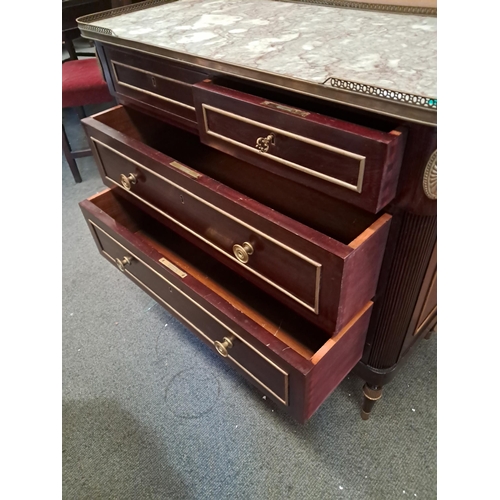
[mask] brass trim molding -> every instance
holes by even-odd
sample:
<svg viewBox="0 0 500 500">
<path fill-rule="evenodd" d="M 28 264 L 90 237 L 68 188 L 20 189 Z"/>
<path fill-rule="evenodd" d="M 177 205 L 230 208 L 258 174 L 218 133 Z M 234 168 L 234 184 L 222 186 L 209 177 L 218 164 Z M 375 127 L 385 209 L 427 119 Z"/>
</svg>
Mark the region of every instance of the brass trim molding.
<svg viewBox="0 0 500 500">
<path fill-rule="evenodd" d="M 419 15 L 435 17 L 437 16 L 437 8 L 401 5 L 382 4 L 367 2 L 361 2 L 345 0 L 272 0 L 277 1 L 292 3 L 310 4 L 314 5 L 325 6 L 340 8 L 364 10 L 379 11 L 402 14 L 413 15 Z"/>
<path fill-rule="evenodd" d="M 431 155 L 425 168 L 423 179 L 423 189 L 425 193 L 428 198 L 433 200 L 437 200 L 437 150 L 435 150 L 432 155 Z"/>
<path fill-rule="evenodd" d="M 327 175 L 274 155 L 265 151 L 259 151 L 258 154 L 269 158 L 277 162 L 307 174 L 356 192 L 361 194 L 364 175 L 366 157 L 361 155 L 326 144 L 259 122 L 244 117 L 206 104 L 202 103 L 204 125 L 206 133 L 227 142 L 256 153 L 256 148 L 229 138 L 211 130 L 209 128 L 206 110 L 208 110 L 248 124 L 257 126 L 271 132 L 275 132 L 301 142 L 360 161 L 359 162 L 357 184 L 355 185 Z"/>
<path fill-rule="evenodd" d="M 312 259 L 230 214 L 203 199 L 131 158 L 111 147 L 92 137 L 89 137 L 97 154 L 94 156 L 99 163 L 107 179 L 114 184 L 122 189 L 125 189 L 120 183 L 109 177 L 101 158 L 97 147 L 97 143 L 133 164 L 137 167 L 144 170 L 176 188 L 224 216 L 234 221 L 278 246 L 301 259 L 315 268 L 315 282 L 314 305 L 312 306 L 276 283 L 252 268 L 247 266 L 240 261 L 232 254 L 226 251 L 181 222 L 135 193 L 131 190 L 126 192 L 132 195 L 151 208 L 221 253 L 225 256 L 236 262 L 253 274 L 261 279 L 309 310 L 317 314 L 319 313 L 319 293 L 320 289 L 322 265 Z"/>
<path fill-rule="evenodd" d="M 284 370 L 256 349 L 233 330 L 180 289 L 174 284 L 151 267 L 134 253 L 119 242 L 99 226 L 89 219 L 87 219 L 93 228 L 100 246 L 100 252 L 114 264 L 116 264 L 115 259 L 105 251 L 99 238 L 95 232 L 95 229 L 99 229 L 104 235 L 129 253 L 139 262 L 162 279 L 201 310 L 261 357 L 269 364 L 284 376 L 284 383 L 285 399 L 283 399 L 276 394 L 259 379 L 244 367 L 230 355 L 227 356 L 230 359 L 255 380 L 266 390 L 288 407 L 288 380 L 289 374 Z M 180 313 L 149 287 L 145 284 L 127 269 L 124 272 L 136 281 L 158 299 L 161 303 L 174 312 L 213 345 L 214 341 L 209 337 L 195 325 Z"/>
<path fill-rule="evenodd" d="M 89 23 L 118 16 L 125 14 L 142 10 L 161 5 L 178 1 L 179 0 L 147 0 L 145 1 L 99 12 L 85 15 L 76 19 L 80 29 L 84 29 L 87 31 L 105 35 L 116 36 L 111 29 L 95 26 Z"/>
<path fill-rule="evenodd" d="M 210 70 L 256 82 L 287 90 L 292 90 L 297 93 L 351 106 L 355 108 L 388 116 L 435 127 L 437 126 L 437 108 L 391 99 L 383 95 L 375 95 L 332 85 L 311 82 L 249 67 L 223 62 L 168 49 L 118 37 L 111 33 L 91 32 L 86 28 L 93 25 L 79 24 L 82 37 L 97 41 L 107 45 L 123 48 L 177 62 L 181 61 L 194 67 L 199 70 Z M 360 82 L 351 82 L 356 85 Z M 391 89 L 382 89 L 391 92 Z"/>
<path fill-rule="evenodd" d="M 392 90 L 379 87 L 346 80 L 339 79 L 334 77 L 328 77 L 323 83 L 323 85 L 329 85 L 338 89 L 370 95 L 378 98 L 385 99 L 425 108 L 437 110 L 437 99 Z M 277 1 L 286 1 L 284 0 L 274 0 Z"/>
<path fill-rule="evenodd" d="M 134 90 L 154 97 L 179 106 L 195 111 L 194 107 L 167 97 L 141 88 L 122 81 L 118 77 L 115 66 L 117 65 L 128 68 L 133 70 L 139 72 L 166 80 L 171 81 L 175 83 L 183 85 L 190 86 L 190 85 L 183 82 L 148 71 L 135 67 L 122 63 L 111 60 L 111 65 L 116 83 L 120 85 Z"/>
</svg>

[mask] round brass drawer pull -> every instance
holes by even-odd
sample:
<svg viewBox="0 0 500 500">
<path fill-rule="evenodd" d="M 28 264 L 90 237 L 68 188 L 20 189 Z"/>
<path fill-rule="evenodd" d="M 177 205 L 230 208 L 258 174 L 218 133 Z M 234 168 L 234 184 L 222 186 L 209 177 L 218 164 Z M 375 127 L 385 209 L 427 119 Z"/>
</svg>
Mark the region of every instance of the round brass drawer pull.
<svg viewBox="0 0 500 500">
<path fill-rule="evenodd" d="M 117 266 L 121 272 L 124 272 L 125 271 L 125 267 L 126 265 L 130 265 L 132 261 L 132 257 L 126 256 L 122 259 L 118 258 L 115 259 Z"/>
<path fill-rule="evenodd" d="M 256 146 L 255 146 L 260 152 L 265 153 L 269 150 L 270 145 L 274 145 L 274 141 L 275 137 L 274 134 L 270 134 L 266 137 L 259 137 L 256 142 Z"/>
<path fill-rule="evenodd" d="M 224 357 L 228 357 L 228 349 L 230 349 L 233 345 L 232 339 L 228 337 L 223 337 L 223 342 L 217 341 L 214 342 L 214 345 L 217 351 L 220 355 Z"/>
<path fill-rule="evenodd" d="M 120 180 L 122 185 L 125 189 L 130 191 L 132 187 L 133 184 L 136 184 L 137 180 L 137 178 L 134 174 L 130 173 L 127 177 L 125 174 L 121 174 Z"/>
<path fill-rule="evenodd" d="M 233 252 L 235 256 L 239 261 L 243 263 L 247 263 L 249 260 L 249 256 L 253 254 L 254 250 L 251 244 L 247 242 L 245 242 L 241 245 L 237 244 L 233 245 Z"/>
</svg>

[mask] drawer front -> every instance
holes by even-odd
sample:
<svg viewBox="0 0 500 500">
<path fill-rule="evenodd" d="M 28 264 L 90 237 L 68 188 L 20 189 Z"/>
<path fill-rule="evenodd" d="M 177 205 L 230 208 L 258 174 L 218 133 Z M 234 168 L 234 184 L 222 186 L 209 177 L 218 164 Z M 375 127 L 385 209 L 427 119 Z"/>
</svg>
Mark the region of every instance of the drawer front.
<svg viewBox="0 0 500 500">
<path fill-rule="evenodd" d="M 125 274 L 183 322 L 205 342 L 217 351 L 216 342 L 223 343 L 221 350 L 225 355 L 224 337 L 231 339 L 232 346 L 226 350 L 227 359 L 263 390 L 279 403 L 285 406 L 289 405 L 289 372 L 280 366 L 267 355 L 262 353 L 245 340 L 239 332 L 239 328 L 228 320 L 222 320 L 207 308 L 202 299 L 182 286 L 182 280 L 187 278 L 188 274 L 171 262 L 163 258 L 159 259 L 166 272 L 157 271 L 147 263 L 144 254 L 130 243 L 125 245 L 119 242 L 109 228 L 102 228 L 94 221 L 87 219 L 90 228 L 101 254 L 114 264 Z"/>
<path fill-rule="evenodd" d="M 375 213 L 392 200 L 395 196 L 405 137 L 400 131 L 382 132 L 302 110 L 213 84 L 208 80 L 193 86 L 201 141 L 211 146 L 273 172 Z"/>
<path fill-rule="evenodd" d="M 206 75 L 178 64 L 168 62 L 164 60 L 150 56 L 138 55 L 132 51 L 126 51 L 106 46 L 105 51 L 116 92 L 120 95 L 131 98 L 141 106 L 148 110 L 153 109 L 157 112 L 161 109 L 168 117 L 190 123 L 194 126 L 196 122 L 196 117 L 192 92 L 192 84 L 201 81 Z"/>
<path fill-rule="evenodd" d="M 368 231 L 368 237 L 357 246 L 347 246 L 250 199 L 191 168 L 131 138 L 125 138 L 106 125 L 90 118 L 83 121 L 97 163 L 104 181 L 110 187 L 117 186 L 152 215 L 190 241 L 199 246 L 249 280 L 325 330 L 333 333 L 339 331 L 374 294 L 390 221 L 390 215 L 382 215 Z"/>
<path fill-rule="evenodd" d="M 166 170 L 160 173 L 145 166 L 145 162 L 139 162 L 93 137 L 92 142 L 109 185 L 115 185 L 125 190 L 121 182 L 121 176 L 133 174 L 138 180 L 130 188 L 130 194 L 142 202 L 147 204 L 173 224 L 242 266 L 263 281 L 291 298 L 303 307 L 315 313 L 320 309 L 318 303 L 322 264 L 260 229 L 258 222 L 254 225 L 248 223 L 244 214 L 241 219 L 233 214 L 229 202 L 202 190 L 197 195 L 180 176 Z M 198 176 L 198 173 L 174 160 L 169 163 L 172 169 L 178 168 L 189 175 Z"/>
<path fill-rule="evenodd" d="M 330 336 L 250 285 L 240 286 L 244 281 L 227 268 L 161 225 L 121 196 L 117 188 L 107 190 L 81 202 L 80 207 L 101 254 L 129 278 L 182 322 L 205 343 L 217 352 L 248 380 L 301 422 L 307 420 L 357 363 L 361 358 L 373 302 L 366 303 L 336 336 Z"/>
</svg>

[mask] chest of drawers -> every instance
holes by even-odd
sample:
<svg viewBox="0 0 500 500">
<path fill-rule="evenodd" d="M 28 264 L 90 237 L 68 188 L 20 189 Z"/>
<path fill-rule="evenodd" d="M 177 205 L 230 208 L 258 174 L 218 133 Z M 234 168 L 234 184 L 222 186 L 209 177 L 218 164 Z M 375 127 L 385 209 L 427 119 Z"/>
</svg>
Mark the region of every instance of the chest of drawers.
<svg viewBox="0 0 500 500">
<path fill-rule="evenodd" d="M 376 100 L 372 110 L 363 109 L 372 101 L 348 105 L 333 93 L 323 96 L 325 86 L 311 85 L 307 92 L 284 81 L 249 76 L 245 66 L 224 65 L 152 45 L 131 42 L 102 26 L 106 20 L 133 23 L 126 13 L 161 18 L 162 11 L 140 7 L 118 9 L 110 19 L 107 13 L 79 20 L 83 34 L 94 39 L 103 73 L 119 106 L 82 120 L 102 179 L 109 189 L 81 203 L 81 208 L 100 253 L 188 327 L 195 335 L 225 358 L 234 369 L 301 422 L 306 421 L 351 370 L 357 370 L 368 383 L 364 395 L 372 403 L 412 344 L 435 326 L 433 251 L 435 244 L 435 165 L 436 135 L 433 100 L 421 107 L 390 103 L 384 113 Z M 145 2 L 167 9 L 176 2 Z M 178 7 L 192 3 L 181 0 Z M 263 6 L 279 3 L 266 1 Z"/>
</svg>

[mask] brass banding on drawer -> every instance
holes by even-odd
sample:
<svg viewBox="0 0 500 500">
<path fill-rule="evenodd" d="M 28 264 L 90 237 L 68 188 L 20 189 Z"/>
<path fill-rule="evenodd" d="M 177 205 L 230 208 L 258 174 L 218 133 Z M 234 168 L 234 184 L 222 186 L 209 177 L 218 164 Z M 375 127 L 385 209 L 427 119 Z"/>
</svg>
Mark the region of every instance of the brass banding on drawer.
<svg viewBox="0 0 500 500">
<path fill-rule="evenodd" d="M 256 376 L 229 353 L 226 357 L 248 374 L 251 378 L 257 382 L 267 391 L 271 393 L 274 397 L 285 405 L 288 405 L 288 373 L 256 349 L 231 328 L 214 315 L 183 291 L 170 280 L 155 270 L 150 266 L 134 252 L 127 248 L 91 220 L 87 220 L 94 232 L 98 231 L 107 238 L 112 241 L 126 252 L 133 256 L 134 259 L 164 281 L 179 294 L 216 322 L 232 336 L 236 338 L 257 354 L 267 363 L 283 375 L 283 398 L 270 389 L 265 383 Z M 213 346 L 215 341 L 205 333 L 196 325 L 176 309 L 136 276 L 129 268 L 124 268 L 123 272 L 139 284 L 158 300 L 164 307 L 173 312 L 204 338 L 208 342 Z M 98 233 L 95 233 L 95 238 L 100 244 L 100 251 L 110 262 L 115 263 L 115 258 L 106 251 L 103 246 Z M 167 268 L 171 269 L 170 264 Z"/>
<path fill-rule="evenodd" d="M 310 102 L 307 98 L 270 89 L 256 88 L 250 83 L 214 77 L 194 84 L 192 89 L 197 118 L 200 140 L 209 146 L 252 164 L 265 171 L 360 207 L 376 214 L 393 199 L 396 194 L 399 173 L 406 140 L 406 130 L 395 123 L 372 120 L 366 116 L 353 118 L 359 123 L 348 122 L 344 112 L 327 103 Z"/>
<path fill-rule="evenodd" d="M 170 185 L 206 206 L 249 230 L 254 234 L 258 235 L 300 259 L 312 267 L 311 277 L 315 280 L 314 287 L 315 291 L 312 303 L 306 302 L 261 273 L 245 265 L 246 269 L 264 281 L 291 298 L 306 308 L 317 314 L 319 306 L 319 294 L 321 278 L 321 271 L 322 265 L 307 256 L 284 244 L 276 239 L 227 212 L 212 204 L 169 179 L 161 175 L 126 155 L 91 136 L 91 141 L 105 148 L 133 164 L 141 170 L 147 172 Z M 156 206 L 137 194 L 132 190 L 128 190 L 130 194 L 179 226 L 223 254 L 227 257 L 241 265 L 246 264 L 242 260 L 235 255 L 226 251 L 222 248 L 177 219 L 170 214 Z M 97 159 L 100 163 L 102 170 L 106 173 L 106 168 L 104 163 L 99 156 L 99 149 L 96 147 L 97 155 Z M 116 186 L 124 187 L 112 178 L 106 175 L 107 179 Z"/>
<path fill-rule="evenodd" d="M 301 136 L 289 132 L 263 123 L 258 122 L 230 112 L 202 103 L 203 117 L 203 125 L 207 134 L 216 137 L 221 140 L 230 143 L 247 150 L 255 152 L 256 148 L 218 133 L 210 129 L 207 114 L 207 110 L 226 116 L 238 121 L 260 127 L 268 131 L 278 133 L 283 136 L 289 137 L 300 142 L 351 158 L 357 162 L 357 181 L 355 185 L 336 178 L 311 169 L 272 154 L 272 149 L 260 150 L 260 154 L 268 157 L 277 162 L 323 180 L 330 183 L 338 185 L 359 193 L 362 192 L 366 156 L 360 155 Z"/>
<path fill-rule="evenodd" d="M 188 83 L 183 82 L 155 73 L 148 71 L 119 62 L 111 60 L 111 65 L 116 83 L 139 92 L 150 95 L 154 97 L 176 105 L 178 105 L 194 111 L 195 107 L 185 103 L 145 89 L 133 85 L 120 80 L 116 70 L 116 66 L 124 67 L 134 71 L 142 73 L 152 77 L 153 79 L 157 78 L 172 82 L 176 84 L 190 86 Z M 155 87 L 157 86 L 153 83 Z"/>
<path fill-rule="evenodd" d="M 196 116 L 192 92 L 192 85 L 206 77 L 205 73 L 192 66 L 175 61 L 169 61 L 149 55 L 126 51 L 119 47 L 112 45 L 102 48 L 109 74 L 109 80 L 118 102 L 126 102 L 131 105 L 136 106 L 154 115 L 173 122 L 187 130 L 195 131 L 196 123 Z"/>
</svg>

